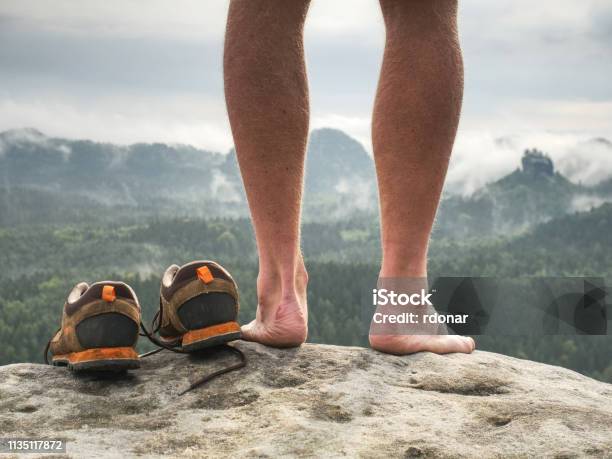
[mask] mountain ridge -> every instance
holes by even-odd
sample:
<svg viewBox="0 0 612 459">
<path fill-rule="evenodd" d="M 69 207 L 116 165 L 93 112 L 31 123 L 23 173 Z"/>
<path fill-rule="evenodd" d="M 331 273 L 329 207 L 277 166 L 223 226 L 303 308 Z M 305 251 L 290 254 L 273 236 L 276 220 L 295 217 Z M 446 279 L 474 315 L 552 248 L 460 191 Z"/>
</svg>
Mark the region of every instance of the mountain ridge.
<svg viewBox="0 0 612 459">
<path fill-rule="evenodd" d="M 47 213 L 37 201 L 58 209 L 58 216 L 74 219 L 78 213 L 88 216 L 112 207 L 118 216 L 157 215 L 208 217 L 239 217 L 248 215 L 246 200 L 234 149 L 225 154 L 198 149 L 188 145 L 157 143 L 123 145 L 48 137 L 36 129 L 27 128 L 0 132 L 0 209 L 4 215 L 0 220 L 0 224 L 32 221 L 36 212 Z M 492 234 L 522 231 L 532 226 L 577 210 L 584 210 L 612 200 L 612 178 L 592 187 L 573 183 L 557 171 L 549 157 L 535 150 L 524 153 L 529 160 L 513 172 L 486 185 L 469 196 L 445 193 L 437 219 L 438 232 L 451 235 Z M 323 128 L 311 132 L 306 163 L 304 217 L 310 221 L 339 219 L 362 213 L 376 214 L 378 201 L 373 160 L 360 143 L 338 129 Z M 542 166 L 542 175 L 536 171 Z"/>
</svg>

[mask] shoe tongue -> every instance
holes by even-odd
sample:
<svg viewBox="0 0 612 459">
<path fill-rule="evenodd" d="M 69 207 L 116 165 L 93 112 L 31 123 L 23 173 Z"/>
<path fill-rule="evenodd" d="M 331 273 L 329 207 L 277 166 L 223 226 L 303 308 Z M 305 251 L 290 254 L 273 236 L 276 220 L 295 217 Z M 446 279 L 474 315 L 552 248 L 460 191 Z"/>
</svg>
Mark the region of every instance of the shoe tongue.
<svg viewBox="0 0 612 459">
<path fill-rule="evenodd" d="M 118 297 L 136 301 L 136 297 L 128 286 L 122 282 L 114 281 L 102 281 L 91 285 L 84 295 L 89 299 L 87 300 L 101 299 L 108 302 L 112 302 Z"/>
<path fill-rule="evenodd" d="M 206 267 L 205 262 L 191 262 L 179 268 L 176 272 L 173 279 L 173 284 L 181 283 L 185 281 L 200 277 L 200 272 L 204 273 L 203 267 L 211 271 Z"/>
<path fill-rule="evenodd" d="M 229 274 L 212 262 L 202 261 L 193 261 L 195 262 L 188 263 L 177 269 L 172 280 L 171 285 L 166 286 L 172 292 L 180 285 L 186 282 L 198 279 L 205 283 L 209 283 L 214 279 L 232 280 Z"/>
</svg>

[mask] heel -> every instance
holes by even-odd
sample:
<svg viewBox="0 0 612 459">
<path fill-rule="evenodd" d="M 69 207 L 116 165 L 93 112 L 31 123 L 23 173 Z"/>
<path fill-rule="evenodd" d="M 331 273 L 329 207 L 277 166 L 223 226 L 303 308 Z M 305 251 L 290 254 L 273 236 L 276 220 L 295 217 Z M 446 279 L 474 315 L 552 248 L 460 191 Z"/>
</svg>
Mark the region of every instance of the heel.
<svg viewBox="0 0 612 459">
<path fill-rule="evenodd" d="M 53 365 L 60 366 L 68 366 L 69 369 L 76 371 L 121 371 L 139 368 L 140 364 L 139 357 L 133 347 L 115 347 L 113 348 L 95 348 L 63 355 L 57 355 L 52 358 Z"/>
<path fill-rule="evenodd" d="M 182 349 L 188 351 L 194 351 L 226 343 L 241 338 L 241 333 L 239 323 L 233 321 L 223 323 L 189 331 L 182 336 Z"/>
</svg>

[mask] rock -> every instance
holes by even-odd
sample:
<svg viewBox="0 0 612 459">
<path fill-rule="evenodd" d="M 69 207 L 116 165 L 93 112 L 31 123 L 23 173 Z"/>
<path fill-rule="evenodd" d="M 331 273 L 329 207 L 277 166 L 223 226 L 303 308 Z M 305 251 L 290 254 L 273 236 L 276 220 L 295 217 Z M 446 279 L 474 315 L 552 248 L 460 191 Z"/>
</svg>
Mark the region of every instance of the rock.
<svg viewBox="0 0 612 459">
<path fill-rule="evenodd" d="M 522 168 L 524 173 L 533 177 L 543 176 L 552 177 L 554 174 L 554 166 L 552 161 L 549 156 L 536 149 L 532 150 L 526 149 L 522 158 Z"/>
<path fill-rule="evenodd" d="M 307 344 L 298 349 L 278 350 L 242 341 L 235 345 L 247 353 L 248 368 L 223 376 L 180 397 L 178 393 L 198 377 L 226 365 L 236 357 L 224 350 L 212 355 L 188 356 L 163 352 L 143 360 L 142 368 L 123 375 L 94 376 L 73 374 L 65 369 L 35 364 L 17 364 L 0 367 L 0 436 L 66 438 L 69 457 L 214 457 L 343 456 L 420 458 L 433 457 L 612 457 L 612 385 L 599 382 L 569 370 L 485 352 L 442 356 L 426 353 L 403 357 L 384 355 L 368 349 Z"/>
</svg>

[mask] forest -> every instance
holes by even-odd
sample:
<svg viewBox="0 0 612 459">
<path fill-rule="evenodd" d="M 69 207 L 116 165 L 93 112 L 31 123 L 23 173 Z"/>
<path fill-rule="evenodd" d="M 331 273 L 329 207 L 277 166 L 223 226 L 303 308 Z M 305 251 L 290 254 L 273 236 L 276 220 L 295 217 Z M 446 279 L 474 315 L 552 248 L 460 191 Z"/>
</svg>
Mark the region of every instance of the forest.
<svg viewBox="0 0 612 459">
<path fill-rule="evenodd" d="M 217 219 L 154 218 L 141 223 L 110 221 L 104 223 L 36 224 L 0 228 L 0 329 L 0 364 L 28 361 L 41 362 L 43 346 L 59 324 L 63 303 L 68 292 L 76 282 L 110 279 L 124 280 L 134 287 L 142 304 L 145 321 L 150 320 L 157 306 L 160 277 L 165 267 L 172 263 L 184 263 L 194 259 L 214 259 L 226 266 L 238 280 L 241 296 L 240 319 L 243 323 L 253 318 L 256 306 L 255 282 L 257 274 L 256 252 L 252 229 L 248 219 Z M 605 204 L 593 210 L 564 216 L 538 225 L 518 236 L 455 240 L 433 235 L 429 265 L 431 280 L 439 276 L 487 276 L 501 278 L 572 276 L 595 276 L 611 279 L 612 271 L 609 261 L 612 255 L 612 205 Z M 356 215 L 343 221 L 305 224 L 303 228 L 303 248 L 309 274 L 309 342 L 345 345 L 368 345 L 360 310 L 365 288 L 374 284 L 378 274 L 380 254 L 377 215 Z M 596 378 L 612 382 L 612 340 L 607 336 L 525 334 L 475 336 L 480 349 L 567 367 Z M 508 313 L 515 322 L 528 319 L 513 313 L 511 306 Z M 148 350 L 149 344 L 141 340 L 140 347 Z"/>
</svg>

